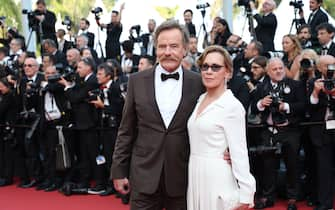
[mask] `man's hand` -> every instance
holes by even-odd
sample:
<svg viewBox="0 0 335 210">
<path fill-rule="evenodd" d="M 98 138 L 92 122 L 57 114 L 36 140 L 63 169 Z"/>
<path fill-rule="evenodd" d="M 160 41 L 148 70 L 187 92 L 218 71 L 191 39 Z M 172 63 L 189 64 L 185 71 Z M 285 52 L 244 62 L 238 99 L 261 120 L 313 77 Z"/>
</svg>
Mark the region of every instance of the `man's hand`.
<svg viewBox="0 0 335 210">
<path fill-rule="evenodd" d="M 266 96 L 261 100 L 261 106 L 263 107 L 267 107 L 271 105 L 272 101 L 272 99 L 270 95 Z"/>
<path fill-rule="evenodd" d="M 323 83 L 322 79 L 317 79 L 314 83 L 314 88 L 312 94 L 314 98 L 318 98 L 318 96 L 321 90 L 324 90 L 324 81 Z"/>
<path fill-rule="evenodd" d="M 95 104 L 93 105 L 97 108 L 104 108 L 104 104 L 99 96 L 98 95 L 97 100 L 90 101 L 91 104 Z"/>
<path fill-rule="evenodd" d="M 115 179 L 113 180 L 114 188 L 120 193 L 125 195 L 129 193 L 130 191 L 130 184 L 128 179 L 126 178 L 122 178 L 124 179 Z"/>
</svg>

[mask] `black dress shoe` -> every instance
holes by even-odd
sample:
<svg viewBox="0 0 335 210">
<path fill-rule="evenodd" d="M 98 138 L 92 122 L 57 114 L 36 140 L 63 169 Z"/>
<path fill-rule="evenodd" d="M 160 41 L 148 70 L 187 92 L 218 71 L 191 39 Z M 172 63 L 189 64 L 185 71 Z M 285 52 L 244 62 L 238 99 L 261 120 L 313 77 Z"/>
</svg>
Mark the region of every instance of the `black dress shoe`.
<svg viewBox="0 0 335 210">
<path fill-rule="evenodd" d="M 287 210 L 297 210 L 297 208 L 295 203 L 289 203 L 287 207 Z"/>
<path fill-rule="evenodd" d="M 58 186 L 54 183 L 53 182 L 50 186 L 44 189 L 45 192 L 51 192 L 56 190 L 60 187 Z"/>
<path fill-rule="evenodd" d="M 265 201 L 261 200 L 256 201 L 255 204 L 254 209 L 262 209 L 274 206 L 274 201 L 271 199 L 266 199 Z"/>
<path fill-rule="evenodd" d="M 52 184 L 49 180 L 45 180 L 45 181 L 36 185 L 36 189 L 37 191 L 41 190 L 45 190 L 47 188 Z"/>
<path fill-rule="evenodd" d="M 33 187 L 37 185 L 37 181 L 36 180 L 32 180 L 27 184 L 25 184 L 20 187 L 25 188 L 29 188 Z"/>
<path fill-rule="evenodd" d="M 126 194 L 128 195 L 123 195 L 121 196 L 121 200 L 123 204 L 129 204 L 130 196 L 130 194 Z"/>
<path fill-rule="evenodd" d="M 0 187 L 11 185 L 13 182 L 12 180 L 4 179 L 0 179 Z"/>
<path fill-rule="evenodd" d="M 111 195 L 116 193 L 116 189 L 115 191 L 114 187 L 110 187 L 112 186 L 108 187 L 107 188 L 104 192 L 100 193 L 100 196 L 106 196 Z"/>
<path fill-rule="evenodd" d="M 105 192 L 106 190 L 104 185 L 96 185 L 95 187 L 91 188 L 88 189 L 88 194 L 95 194 L 97 195 Z"/>
<path fill-rule="evenodd" d="M 28 185 L 30 182 L 30 180 L 21 180 L 19 184 L 18 183 L 17 187 L 22 188 L 24 187 L 22 186 Z"/>
</svg>

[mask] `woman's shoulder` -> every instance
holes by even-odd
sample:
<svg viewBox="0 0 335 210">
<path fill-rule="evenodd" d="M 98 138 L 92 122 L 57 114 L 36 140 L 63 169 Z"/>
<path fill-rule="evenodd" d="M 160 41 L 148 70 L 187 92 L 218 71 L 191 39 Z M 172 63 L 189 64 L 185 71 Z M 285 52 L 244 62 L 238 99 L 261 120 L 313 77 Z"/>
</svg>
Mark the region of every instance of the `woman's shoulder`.
<svg viewBox="0 0 335 210">
<path fill-rule="evenodd" d="M 245 113 L 245 110 L 243 106 L 240 101 L 236 98 L 230 89 L 227 89 L 223 95 L 218 99 L 217 104 L 219 107 L 224 109 L 228 112 L 227 113 L 237 114 L 235 113 Z"/>
</svg>

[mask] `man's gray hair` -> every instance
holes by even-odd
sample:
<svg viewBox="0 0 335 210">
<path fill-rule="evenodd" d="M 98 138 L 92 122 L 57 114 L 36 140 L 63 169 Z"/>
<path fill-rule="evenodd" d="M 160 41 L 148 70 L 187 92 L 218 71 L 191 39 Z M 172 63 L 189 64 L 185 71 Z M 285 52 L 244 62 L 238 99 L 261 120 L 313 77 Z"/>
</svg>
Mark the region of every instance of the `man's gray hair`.
<svg viewBox="0 0 335 210">
<path fill-rule="evenodd" d="M 154 37 L 155 42 L 155 46 L 157 46 L 157 42 L 158 36 L 159 36 L 161 32 L 168 30 L 174 29 L 178 29 L 181 33 L 183 38 L 183 44 L 186 48 L 189 42 L 189 34 L 185 27 L 182 25 L 177 22 L 179 21 L 173 20 L 168 20 L 166 21 L 165 21 L 157 27 L 157 28 L 155 32 L 155 39 Z"/>
</svg>

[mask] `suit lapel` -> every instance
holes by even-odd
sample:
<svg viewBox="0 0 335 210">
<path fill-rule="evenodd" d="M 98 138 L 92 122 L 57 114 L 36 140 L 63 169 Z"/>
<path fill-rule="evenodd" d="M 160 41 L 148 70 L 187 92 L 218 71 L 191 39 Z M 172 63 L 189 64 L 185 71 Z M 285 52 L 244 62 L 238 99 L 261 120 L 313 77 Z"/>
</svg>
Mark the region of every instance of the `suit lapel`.
<svg viewBox="0 0 335 210">
<path fill-rule="evenodd" d="M 148 96 L 149 102 L 149 104 L 152 108 L 153 112 L 160 121 L 163 128 L 166 129 L 165 126 L 163 119 L 160 113 L 156 99 L 155 92 L 155 84 L 154 80 L 155 76 L 155 71 L 156 65 L 152 70 L 148 70 L 146 71 L 151 71 L 150 73 L 146 75 L 145 80 L 146 78 L 145 87 L 145 92 Z"/>
<path fill-rule="evenodd" d="M 184 111 L 186 107 L 191 105 L 190 104 L 186 102 L 188 102 L 189 95 L 190 97 L 192 93 L 192 88 L 191 86 L 192 82 L 191 82 L 192 80 L 187 74 L 185 70 L 183 70 L 183 79 L 182 90 L 182 94 L 180 102 L 174 115 L 169 125 L 168 129 L 171 129 L 176 123 L 180 116 L 184 116 Z"/>
</svg>

